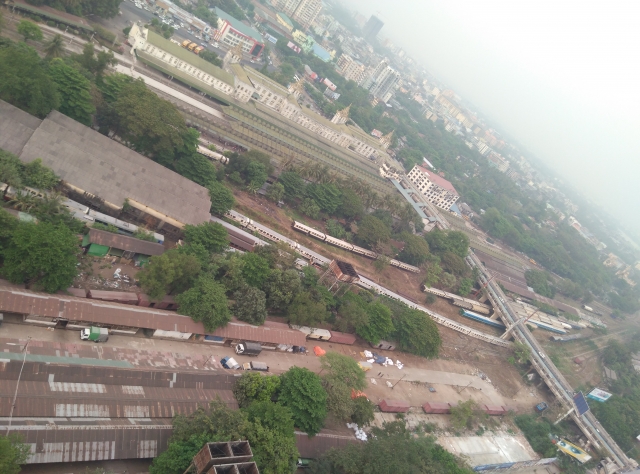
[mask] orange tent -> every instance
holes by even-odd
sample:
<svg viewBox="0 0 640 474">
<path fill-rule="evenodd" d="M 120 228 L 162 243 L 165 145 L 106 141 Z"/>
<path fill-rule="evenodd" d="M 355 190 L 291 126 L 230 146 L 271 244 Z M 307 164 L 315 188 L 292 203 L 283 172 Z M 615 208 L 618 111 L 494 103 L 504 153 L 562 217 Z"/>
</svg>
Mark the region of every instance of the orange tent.
<svg viewBox="0 0 640 474">
<path fill-rule="evenodd" d="M 316 356 L 322 356 L 326 354 L 326 351 L 321 348 L 322 347 L 316 346 L 314 348 L 314 352 Z"/>
<path fill-rule="evenodd" d="M 351 398 L 354 399 L 360 397 L 364 397 L 368 399 L 368 398 L 364 392 L 358 390 L 352 389 L 351 394 Z"/>
</svg>

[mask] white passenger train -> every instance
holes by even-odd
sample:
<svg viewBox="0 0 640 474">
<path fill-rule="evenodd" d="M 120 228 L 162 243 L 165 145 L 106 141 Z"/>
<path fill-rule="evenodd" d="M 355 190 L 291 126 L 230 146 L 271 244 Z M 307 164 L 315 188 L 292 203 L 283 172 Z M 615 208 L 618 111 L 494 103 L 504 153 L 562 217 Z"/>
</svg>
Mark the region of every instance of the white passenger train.
<svg viewBox="0 0 640 474">
<path fill-rule="evenodd" d="M 321 232 L 309 226 L 307 226 L 297 221 L 293 221 L 292 227 L 297 230 L 306 234 L 333 245 L 358 254 L 374 259 L 378 259 L 378 254 L 370 250 L 357 246 L 345 241 L 336 238 Z M 416 267 L 394 259 L 391 259 L 390 265 L 415 273 L 419 273 L 420 269 Z"/>
<path fill-rule="evenodd" d="M 98 222 L 106 225 L 110 224 L 118 228 L 124 234 L 129 235 L 133 235 L 139 228 L 138 226 L 115 218 L 91 209 L 87 206 L 72 200 L 66 198 L 62 201 L 62 205 L 70 211 L 74 218 L 84 221 L 90 226 L 93 222 Z M 13 187 L 8 186 L 4 183 L 0 183 L 0 194 L 5 195 L 10 198 L 14 197 L 17 191 Z M 50 193 L 29 187 L 25 187 L 20 190 L 39 198 L 44 198 Z M 164 243 L 164 236 L 157 233 L 152 233 L 155 241 L 159 243 Z"/>
<path fill-rule="evenodd" d="M 229 163 L 229 158 L 219 153 L 213 151 L 199 144 L 196 151 L 200 154 L 210 159 L 210 160 L 217 161 L 225 165 Z"/>
</svg>

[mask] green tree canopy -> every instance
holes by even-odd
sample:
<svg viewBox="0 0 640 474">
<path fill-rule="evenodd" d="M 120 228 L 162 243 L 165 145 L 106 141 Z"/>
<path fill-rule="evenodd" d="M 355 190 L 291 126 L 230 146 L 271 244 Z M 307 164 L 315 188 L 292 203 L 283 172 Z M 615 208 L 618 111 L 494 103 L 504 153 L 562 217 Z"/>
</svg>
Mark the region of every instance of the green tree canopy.
<svg viewBox="0 0 640 474">
<path fill-rule="evenodd" d="M 44 49 L 46 54 L 46 58 L 58 58 L 63 56 L 65 51 L 64 44 L 64 39 L 61 34 L 56 34 L 46 45 Z"/>
<path fill-rule="evenodd" d="M 196 280 L 194 285 L 184 292 L 176 296 L 176 301 L 179 306 L 178 310 L 179 314 L 190 316 L 195 322 L 202 322 L 206 330 L 210 332 L 229 323 L 231 319 L 227 299 L 225 293 L 225 287 L 207 275 L 202 275 Z"/>
<path fill-rule="evenodd" d="M 58 107 L 60 99 L 55 84 L 48 74 L 43 62 L 34 49 L 23 44 L 0 43 L 0 99 L 5 101 L 33 115 L 43 118 L 53 109 Z"/>
<path fill-rule="evenodd" d="M 359 240 L 370 248 L 379 244 L 383 244 L 389 241 L 391 236 L 391 230 L 389 226 L 373 215 L 365 215 L 358 225 L 358 231 L 357 235 Z"/>
<path fill-rule="evenodd" d="M 70 286 L 77 273 L 77 256 L 79 252 L 79 243 L 77 238 L 67 227 L 54 225 L 44 222 L 36 224 L 30 223 L 22 223 L 14 230 L 11 241 L 4 250 L 4 266 L 1 271 L 12 283 L 25 283 L 29 286 L 40 288 L 47 292 L 52 293 Z"/>
<path fill-rule="evenodd" d="M 166 294 L 177 294 L 191 288 L 201 269 L 199 261 L 194 256 L 179 252 L 176 250 L 170 250 L 161 255 L 152 257 L 149 265 L 145 266 L 137 275 L 143 290 L 152 300 L 161 300 Z"/>
<path fill-rule="evenodd" d="M 393 332 L 394 328 L 391 316 L 391 310 L 386 306 L 379 302 L 375 302 L 368 305 L 365 310 L 368 316 L 368 324 L 360 326 L 357 330 L 357 334 L 372 344 L 377 344 L 382 339 L 389 336 Z"/>
<path fill-rule="evenodd" d="M 401 238 L 405 244 L 404 248 L 398 256 L 398 259 L 406 263 L 414 265 L 420 265 L 426 261 L 429 256 L 429 247 L 426 241 L 421 237 L 408 233 L 402 233 Z"/>
<path fill-rule="evenodd" d="M 553 298 L 555 295 L 555 289 L 552 285 L 546 272 L 541 271 L 537 270 L 527 270 L 525 273 L 525 278 L 528 286 L 532 287 L 536 293 L 546 297 Z"/>
<path fill-rule="evenodd" d="M 264 376 L 257 372 L 248 371 L 243 373 L 234 386 L 234 394 L 240 408 L 244 408 L 249 406 L 255 402 L 270 402 L 274 399 L 279 388 L 281 381 L 279 375 L 268 375 Z"/>
<path fill-rule="evenodd" d="M 27 20 L 21 20 L 18 24 L 17 28 L 17 32 L 24 37 L 25 41 L 30 40 L 39 41 L 43 39 L 43 35 L 41 30 L 39 26 L 35 23 L 31 21 Z"/>
<path fill-rule="evenodd" d="M 242 258 L 244 264 L 242 268 L 242 275 L 246 283 L 257 288 L 262 288 L 270 273 L 269 264 L 265 258 L 255 253 L 245 253 Z"/>
<path fill-rule="evenodd" d="M 352 416 L 355 412 L 356 406 L 351 397 L 351 390 L 363 390 L 366 385 L 366 377 L 365 373 L 353 358 L 335 352 L 329 352 L 321 357 L 321 363 L 324 373 L 322 377 L 324 386 L 327 393 L 327 408 L 331 412 L 339 419 L 346 421 L 350 421 Z"/>
<path fill-rule="evenodd" d="M 60 102 L 59 111 L 64 114 L 87 126 L 91 125 L 92 120 L 92 116 L 96 111 L 93 105 L 93 99 L 91 95 L 91 83 L 78 70 L 67 64 L 60 58 L 56 58 L 51 61 L 49 69 L 49 74 L 55 83 L 60 96 Z"/>
<path fill-rule="evenodd" d="M 283 271 L 279 269 L 275 269 L 271 271 L 264 287 L 267 297 L 267 303 L 269 308 L 279 310 L 285 310 L 289 305 L 293 299 L 301 290 L 301 281 L 297 271 L 292 269 Z"/>
<path fill-rule="evenodd" d="M 425 313 L 402 305 L 400 311 L 394 312 L 393 323 L 395 330 L 393 336 L 402 350 L 428 358 L 433 358 L 437 357 L 442 343 L 436 323 Z"/>
<path fill-rule="evenodd" d="M 321 383 L 320 377 L 306 368 L 293 367 L 281 376 L 281 385 L 278 403 L 290 409 L 292 413 L 295 426 L 312 436 L 318 433 L 322 427 L 326 414 L 326 408 L 327 394 Z"/>
<path fill-rule="evenodd" d="M 176 162 L 175 167 L 176 171 L 183 176 L 203 186 L 208 186 L 212 183 L 216 182 L 217 178 L 217 169 L 208 158 L 198 153 L 193 153 L 182 157 Z"/>
<path fill-rule="evenodd" d="M 22 438 L 15 434 L 13 434 L 8 436 L 0 435 L 0 471 L 4 474 L 18 474 L 21 470 L 21 465 L 25 463 L 30 453 L 30 445 L 22 443 Z"/>
<path fill-rule="evenodd" d="M 285 194 L 285 189 L 282 183 L 277 182 L 268 187 L 266 194 L 268 198 L 277 203 L 282 200 Z"/>
<path fill-rule="evenodd" d="M 326 308 L 326 304 L 315 300 L 308 291 L 300 291 L 293 299 L 287 310 L 287 317 L 289 322 L 293 324 L 315 327 L 326 319 L 328 315 Z"/>
<path fill-rule="evenodd" d="M 206 222 L 195 226 L 193 225 L 186 225 L 183 231 L 187 244 L 201 244 L 211 253 L 218 253 L 227 248 L 229 243 L 227 230 L 220 224 L 215 222 Z"/>
<path fill-rule="evenodd" d="M 300 198 L 304 195 L 305 191 L 305 184 L 303 180 L 298 173 L 291 171 L 286 171 L 281 173 L 277 181 L 284 186 L 285 192 L 285 196 L 289 199 L 293 199 Z"/>
<path fill-rule="evenodd" d="M 234 314 L 239 320 L 247 322 L 254 325 L 263 325 L 267 315 L 266 306 L 266 300 L 265 293 L 261 290 L 253 286 L 245 285 L 234 293 L 235 306 L 233 310 Z"/>
<path fill-rule="evenodd" d="M 59 183 L 60 178 L 54 174 L 52 170 L 42 164 L 41 158 L 38 158 L 22 166 L 22 180 L 25 185 L 28 186 L 43 190 L 49 190 L 54 188 Z"/>
<path fill-rule="evenodd" d="M 223 184 L 217 181 L 208 182 L 207 188 L 211 199 L 211 213 L 222 216 L 223 215 L 232 208 L 235 203 L 235 199 L 231 191 Z"/>
<path fill-rule="evenodd" d="M 338 210 L 341 215 L 348 219 L 359 219 L 364 213 L 364 207 L 362 199 L 351 189 L 347 187 L 343 187 L 341 190 L 341 202 Z"/>
</svg>

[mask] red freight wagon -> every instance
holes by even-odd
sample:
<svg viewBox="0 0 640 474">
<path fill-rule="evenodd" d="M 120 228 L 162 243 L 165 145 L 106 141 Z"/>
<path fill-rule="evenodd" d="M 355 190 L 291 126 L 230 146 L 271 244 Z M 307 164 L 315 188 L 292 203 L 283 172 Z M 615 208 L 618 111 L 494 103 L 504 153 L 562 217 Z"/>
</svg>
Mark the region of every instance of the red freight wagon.
<svg viewBox="0 0 640 474">
<path fill-rule="evenodd" d="M 336 342 L 334 343 L 353 345 L 356 339 L 355 335 L 339 332 L 334 331 L 330 331 L 331 335 L 330 342 Z"/>
<path fill-rule="evenodd" d="M 504 409 L 505 414 L 510 413 L 508 412 L 518 413 L 518 408 L 513 406 L 505 406 L 501 407 Z"/>
<path fill-rule="evenodd" d="M 488 405 L 484 405 L 485 411 L 488 415 L 492 415 L 492 416 L 505 414 L 505 409 L 501 406 Z"/>
<path fill-rule="evenodd" d="M 450 413 L 450 407 L 448 403 L 436 402 L 428 402 L 423 405 L 423 409 L 425 413 L 436 414 L 446 414 Z"/>
<path fill-rule="evenodd" d="M 70 293 L 73 296 L 77 297 L 86 298 L 87 294 L 86 295 L 87 291 L 86 289 L 72 288 L 68 288 L 66 291 Z"/>
<path fill-rule="evenodd" d="M 399 413 L 403 413 L 409 410 L 410 406 L 407 402 L 400 400 L 396 400 L 384 399 L 379 403 L 379 407 L 382 412 Z"/>
</svg>

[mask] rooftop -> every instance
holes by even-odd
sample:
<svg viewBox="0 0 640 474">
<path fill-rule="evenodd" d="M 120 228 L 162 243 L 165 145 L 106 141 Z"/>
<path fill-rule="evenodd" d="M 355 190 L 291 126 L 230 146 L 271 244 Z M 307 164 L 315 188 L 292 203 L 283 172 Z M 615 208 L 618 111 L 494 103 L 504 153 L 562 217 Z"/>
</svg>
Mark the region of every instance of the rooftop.
<svg viewBox="0 0 640 474">
<path fill-rule="evenodd" d="M 271 90 L 287 97 L 290 93 L 287 88 L 278 83 L 272 79 L 262 74 L 256 70 L 250 67 L 243 68 L 243 69 L 247 75 L 248 75 L 252 82 L 257 82 L 270 89 Z"/>
<path fill-rule="evenodd" d="M 329 52 L 322 47 L 316 43 L 314 42 L 312 46 L 312 50 L 313 54 L 320 58 L 322 60 L 326 62 L 330 61 L 331 60 L 331 56 Z"/>
<path fill-rule="evenodd" d="M 294 27 L 294 25 L 292 21 L 286 14 L 282 12 L 278 12 L 277 15 L 279 17 L 286 23 L 292 27 Z"/>
<path fill-rule="evenodd" d="M 122 207 L 126 199 L 134 200 L 156 211 L 182 223 L 195 225 L 210 220 L 210 200 L 207 189 L 156 163 L 121 144 L 93 130 L 54 110 L 38 126 L 17 154 L 23 162 L 29 163 L 38 158 L 65 181 L 118 207 Z M 15 107 L 0 101 L 0 141 L 6 140 L 4 131 L 13 129 L 23 134 L 22 139 L 12 142 L 14 151 L 23 143 L 29 128 L 36 122 L 23 120 L 24 128 L 15 125 L 23 115 Z"/>
<path fill-rule="evenodd" d="M 35 130 L 38 128 L 42 121 L 34 116 L 1 100 L 0 101 L 0 132 L 0 149 L 7 151 L 15 155 L 19 155 L 23 148 L 31 137 Z"/>
<path fill-rule="evenodd" d="M 160 244 L 102 230 L 94 229 L 90 229 L 89 234 L 89 242 L 114 248 L 150 256 L 157 255 L 161 255 L 164 251 L 164 247 Z"/>
<path fill-rule="evenodd" d="M 427 174 L 429 180 L 440 187 L 444 189 L 452 192 L 458 195 L 458 193 L 450 182 L 436 173 L 427 169 L 420 165 L 416 165 L 423 173 Z"/>
<path fill-rule="evenodd" d="M 201 58 L 192 52 L 166 39 L 150 30 L 142 30 L 146 32 L 147 42 L 194 66 L 212 76 L 234 87 L 235 84 L 233 75 L 209 62 Z"/>
<path fill-rule="evenodd" d="M 259 32 L 250 26 L 246 25 L 239 20 L 233 17 L 222 10 L 216 7 L 215 12 L 219 19 L 229 22 L 233 28 L 238 31 L 244 35 L 253 39 L 259 43 L 263 44 L 263 40 Z"/>
<path fill-rule="evenodd" d="M 251 82 L 248 75 L 247 74 L 241 64 L 237 63 L 234 63 L 229 66 L 233 73 L 238 79 L 247 84 L 251 85 Z"/>
</svg>

